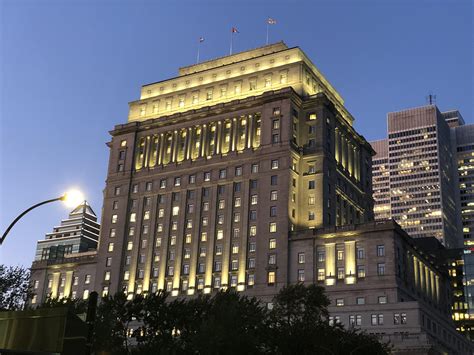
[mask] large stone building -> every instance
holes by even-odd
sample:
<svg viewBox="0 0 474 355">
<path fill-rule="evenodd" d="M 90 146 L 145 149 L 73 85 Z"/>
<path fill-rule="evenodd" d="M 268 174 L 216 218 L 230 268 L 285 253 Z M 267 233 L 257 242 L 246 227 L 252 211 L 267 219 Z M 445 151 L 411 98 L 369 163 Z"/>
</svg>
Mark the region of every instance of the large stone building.
<svg viewBox="0 0 474 355">
<path fill-rule="evenodd" d="M 47 297 L 58 298 L 68 297 L 88 299 L 89 292 L 95 290 L 96 257 L 100 226 L 97 222 L 97 216 L 85 200 L 71 212 L 68 219 L 61 221 L 61 225 L 54 228 L 52 233 L 47 233 L 45 239 L 38 241 L 35 259 L 32 265 L 30 279 L 33 295 L 31 303 L 36 304 L 44 302 Z"/>
<path fill-rule="evenodd" d="M 348 327 L 356 327 L 377 335 L 384 341 L 390 341 L 396 354 L 472 354 L 472 347 L 467 339 L 456 331 L 451 316 L 452 296 L 448 265 L 437 257 L 430 247 L 421 246 L 412 238 L 393 220 L 386 220 L 355 225 L 317 229 L 291 233 L 289 240 L 289 283 L 303 282 L 320 284 L 325 287 L 331 302 L 329 309 L 331 322 L 339 322 Z M 436 239 L 427 237 L 443 256 L 446 250 Z"/>
<path fill-rule="evenodd" d="M 235 287 L 258 296 L 271 295 L 288 281 L 288 232 L 325 226 L 362 223 L 373 219 L 371 160 L 372 148 L 352 127 L 353 118 L 344 107 L 342 99 L 301 50 L 279 43 L 180 69 L 179 77 L 143 86 L 140 100 L 130 103 L 129 123 L 119 125 L 111 132 L 110 157 L 104 203 L 99 257 L 98 276 L 101 293 L 124 291 L 131 295 L 138 292 L 166 289 L 174 295 L 192 294 L 198 290 L 209 292 L 224 287 Z"/>
</svg>

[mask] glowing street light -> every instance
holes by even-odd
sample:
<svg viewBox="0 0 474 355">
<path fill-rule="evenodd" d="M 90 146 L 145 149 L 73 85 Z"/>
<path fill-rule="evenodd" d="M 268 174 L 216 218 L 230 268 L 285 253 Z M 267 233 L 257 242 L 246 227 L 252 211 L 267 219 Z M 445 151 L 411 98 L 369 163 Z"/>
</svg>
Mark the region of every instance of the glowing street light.
<svg viewBox="0 0 474 355">
<path fill-rule="evenodd" d="M 16 217 L 6 230 L 2 236 L 0 240 L 0 245 L 2 245 L 5 239 L 9 232 L 16 223 L 22 217 L 30 211 L 40 206 L 48 203 L 57 201 L 61 201 L 65 202 L 66 206 L 70 208 L 77 207 L 84 199 L 84 195 L 78 190 L 74 189 L 67 192 L 60 197 L 44 201 L 34 205 L 30 207 L 26 210 Z"/>
</svg>

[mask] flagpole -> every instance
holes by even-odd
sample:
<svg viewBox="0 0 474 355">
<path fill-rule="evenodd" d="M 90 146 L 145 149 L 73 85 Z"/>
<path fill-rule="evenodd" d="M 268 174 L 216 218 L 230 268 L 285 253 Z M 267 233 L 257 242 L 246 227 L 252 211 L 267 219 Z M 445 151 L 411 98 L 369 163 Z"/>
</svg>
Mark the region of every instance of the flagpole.
<svg viewBox="0 0 474 355">
<path fill-rule="evenodd" d="M 199 62 L 200 54 L 200 49 L 201 41 L 198 42 L 197 57 L 196 64 L 200 63 Z"/>
<path fill-rule="evenodd" d="M 267 19 L 266 34 L 266 45 L 268 45 L 269 41 L 269 22 Z"/>
</svg>

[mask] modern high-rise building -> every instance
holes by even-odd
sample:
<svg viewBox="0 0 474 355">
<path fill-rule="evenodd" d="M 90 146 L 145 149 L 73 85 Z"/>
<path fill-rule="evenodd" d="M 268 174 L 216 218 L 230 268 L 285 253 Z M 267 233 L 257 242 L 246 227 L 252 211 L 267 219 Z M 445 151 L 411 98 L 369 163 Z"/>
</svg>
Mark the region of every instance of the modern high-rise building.
<svg viewBox="0 0 474 355">
<path fill-rule="evenodd" d="M 363 223 L 373 219 L 371 162 L 372 148 L 352 127 L 353 118 L 344 107 L 342 98 L 301 50 L 278 43 L 241 53 L 182 68 L 177 77 L 143 86 L 139 100 L 131 102 L 128 123 L 118 125 L 111 133 L 110 156 L 103 212 L 99 257 L 98 274 L 102 293 L 124 291 L 129 294 L 166 289 L 174 295 L 192 294 L 198 290 L 209 292 L 225 287 L 233 287 L 260 296 L 272 294 L 288 282 L 288 232 L 325 226 Z"/>
<path fill-rule="evenodd" d="M 413 237 L 435 236 L 448 248 L 462 247 L 462 238 L 461 231 L 458 181 L 456 161 L 456 147 L 452 141 L 449 124 L 454 124 L 457 119 L 449 112 L 442 114 L 434 104 L 388 114 L 388 139 L 372 142 L 376 152 L 373 162 L 375 193 L 375 219 L 390 217 L 394 219 Z"/>
<path fill-rule="evenodd" d="M 38 241 L 35 259 L 31 268 L 30 282 L 33 294 L 31 304 L 40 304 L 48 297 L 57 298 L 69 297 L 78 298 L 87 298 L 90 291 L 94 290 L 96 259 L 100 225 L 97 222 L 97 217 L 89 204 L 85 201 L 69 213 L 69 218 L 61 221 L 61 225 L 54 228 L 52 233 L 47 233 L 45 239 Z"/>
</svg>

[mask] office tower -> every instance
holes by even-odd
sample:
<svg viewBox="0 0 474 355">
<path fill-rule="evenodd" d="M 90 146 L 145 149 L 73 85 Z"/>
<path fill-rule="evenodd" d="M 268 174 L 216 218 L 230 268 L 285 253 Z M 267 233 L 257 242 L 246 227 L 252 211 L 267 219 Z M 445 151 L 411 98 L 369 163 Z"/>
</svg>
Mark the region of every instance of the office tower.
<svg viewBox="0 0 474 355">
<path fill-rule="evenodd" d="M 448 248 L 462 247 L 461 228 L 459 217 L 459 202 L 457 168 L 455 162 L 455 149 L 450 137 L 450 129 L 444 116 L 435 105 L 430 105 L 396 112 L 388 113 L 388 140 L 375 142 L 380 151 L 374 160 L 374 169 L 377 173 L 374 182 L 378 184 L 377 194 L 375 198 L 375 209 L 376 219 L 388 217 L 387 206 L 387 193 L 390 193 L 390 205 L 389 216 L 393 218 L 413 237 L 435 236 Z M 383 174 L 387 169 L 388 165 L 388 184 Z M 380 186 L 381 182 L 387 185 L 385 189 Z"/>
<path fill-rule="evenodd" d="M 288 232 L 334 225 L 348 225 L 373 220 L 371 161 L 372 148 L 352 127 L 353 118 L 343 105 L 343 100 L 299 47 L 289 48 L 282 42 L 241 53 L 182 68 L 177 77 L 143 86 L 139 100 L 131 102 L 128 123 L 117 125 L 111 133 L 109 165 L 105 193 L 96 287 L 104 294 L 124 291 L 131 296 L 135 293 L 165 289 L 176 295 L 192 295 L 198 290 L 208 293 L 221 288 L 232 287 L 258 296 L 273 295 L 288 281 Z"/>
<path fill-rule="evenodd" d="M 60 297 L 87 298 L 90 291 L 94 290 L 94 285 L 97 248 L 100 226 L 97 222 L 97 217 L 88 203 L 84 201 L 71 212 L 68 219 L 62 220 L 60 226 L 54 227 L 53 232 L 47 233 L 45 239 L 38 241 L 35 258 L 31 268 L 30 280 L 33 296 L 30 304 L 41 304 L 49 295 L 53 298 Z"/>
<path fill-rule="evenodd" d="M 384 140 L 370 142 L 376 154 L 372 157 L 373 167 L 373 197 L 375 202 L 374 209 L 374 215 L 377 220 L 391 219 L 390 189 L 390 171 L 388 161 L 388 140 L 384 139 Z"/>
<path fill-rule="evenodd" d="M 452 120 L 458 120 L 452 127 L 452 137 L 456 144 L 457 158 L 457 164 L 459 176 L 459 187 L 462 229 L 464 240 L 464 259 L 463 282 L 465 289 L 465 303 L 460 303 L 455 306 L 455 312 L 456 320 L 465 328 L 474 329 L 473 321 L 474 319 L 474 125 L 464 125 L 464 121 L 458 111 L 452 111 L 450 115 Z"/>
</svg>

